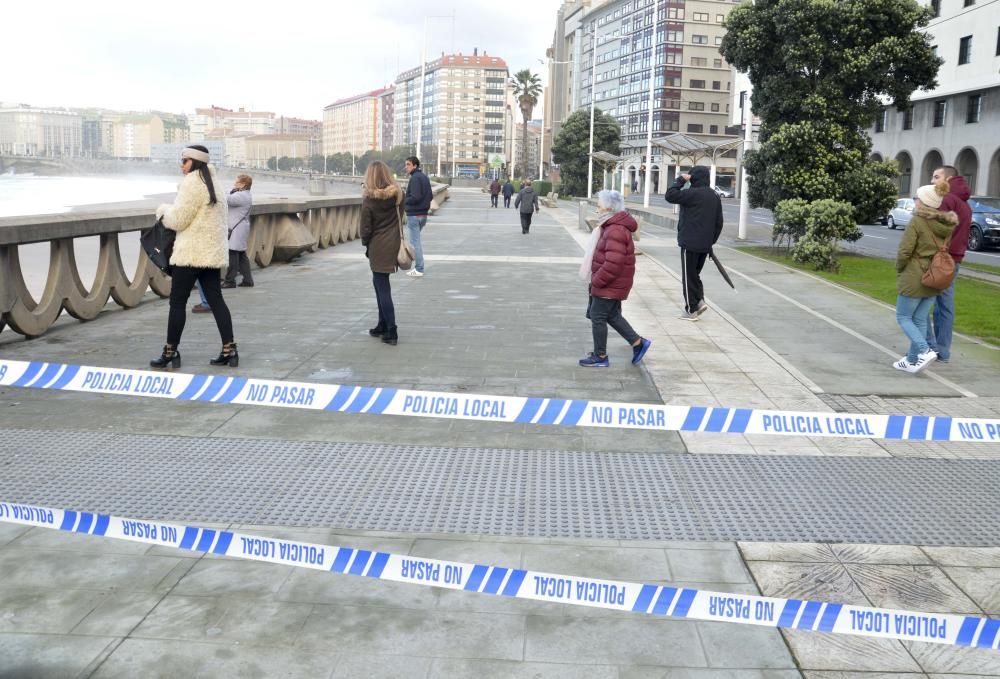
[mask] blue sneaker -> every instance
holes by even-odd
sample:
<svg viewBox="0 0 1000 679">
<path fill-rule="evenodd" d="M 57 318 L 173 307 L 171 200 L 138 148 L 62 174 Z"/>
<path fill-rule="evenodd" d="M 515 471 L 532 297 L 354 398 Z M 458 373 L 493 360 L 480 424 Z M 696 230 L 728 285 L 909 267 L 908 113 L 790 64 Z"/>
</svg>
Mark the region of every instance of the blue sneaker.
<svg viewBox="0 0 1000 679">
<path fill-rule="evenodd" d="M 640 344 L 632 347 L 633 353 L 632 364 L 637 364 L 641 361 L 651 345 L 651 340 L 644 338 L 640 338 Z"/>
<path fill-rule="evenodd" d="M 579 365 L 585 367 L 609 367 L 610 363 L 608 357 L 600 357 L 592 352 L 585 357 L 579 360 Z"/>
</svg>

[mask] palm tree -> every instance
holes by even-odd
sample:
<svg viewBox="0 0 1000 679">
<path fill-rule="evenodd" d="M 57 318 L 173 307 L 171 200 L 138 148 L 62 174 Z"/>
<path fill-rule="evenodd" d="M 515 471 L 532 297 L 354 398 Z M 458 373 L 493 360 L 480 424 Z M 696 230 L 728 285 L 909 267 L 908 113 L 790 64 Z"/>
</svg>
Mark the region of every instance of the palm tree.
<svg viewBox="0 0 1000 679">
<path fill-rule="evenodd" d="M 528 156 L 527 149 L 528 131 L 527 124 L 531 117 L 534 106 L 538 104 L 538 98 L 542 91 L 540 80 L 538 74 L 532 74 L 529 69 L 523 69 L 515 74 L 511 81 L 514 90 L 514 94 L 517 98 L 524 122 L 522 134 L 522 177 L 528 178 Z"/>
</svg>

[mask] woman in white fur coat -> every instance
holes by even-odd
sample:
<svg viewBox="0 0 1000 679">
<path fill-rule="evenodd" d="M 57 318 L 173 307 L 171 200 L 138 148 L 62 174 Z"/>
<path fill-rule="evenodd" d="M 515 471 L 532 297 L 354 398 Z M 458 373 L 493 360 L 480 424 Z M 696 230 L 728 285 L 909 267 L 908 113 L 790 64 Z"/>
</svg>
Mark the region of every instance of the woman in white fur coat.
<svg viewBox="0 0 1000 679">
<path fill-rule="evenodd" d="M 181 169 L 184 175 L 173 204 L 161 204 L 155 213 L 167 228 L 177 232 L 170 262 L 173 266 L 167 334 L 167 342 L 160 357 L 149 362 L 152 368 L 181 368 L 181 357 L 178 349 L 186 319 L 186 303 L 197 280 L 200 284 L 216 321 L 223 345 L 219 357 L 209 361 L 213 365 L 238 366 L 238 354 L 233 332 L 231 315 L 221 293 L 221 269 L 228 262 L 226 200 L 217 200 L 215 189 L 215 173 L 206 147 L 193 144 L 182 151 Z"/>
</svg>

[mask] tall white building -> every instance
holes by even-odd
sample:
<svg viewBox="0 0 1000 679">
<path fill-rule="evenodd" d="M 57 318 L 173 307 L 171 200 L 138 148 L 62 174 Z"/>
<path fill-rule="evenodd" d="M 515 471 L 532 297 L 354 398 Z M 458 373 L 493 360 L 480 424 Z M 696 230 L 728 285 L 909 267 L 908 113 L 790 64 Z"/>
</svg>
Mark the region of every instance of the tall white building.
<svg viewBox="0 0 1000 679">
<path fill-rule="evenodd" d="M 62 110 L 33 108 L 28 106 L 14 106 L 0 109 L 0 154 L 58 157 L 77 157 L 81 155 L 83 135 L 82 131 L 83 119 L 79 113 Z"/>
<path fill-rule="evenodd" d="M 884 108 L 871 131 L 874 156 L 881 159 L 896 159 L 900 168 L 899 191 L 902 196 L 911 196 L 919 185 L 928 184 L 935 168 L 945 164 L 955 166 L 966 179 L 973 194 L 1000 196 L 1000 2 L 985 0 L 935 0 L 923 3 L 934 7 L 936 16 L 925 29 L 938 56 L 944 60 L 937 77 L 938 87 L 930 91 L 917 91 L 912 97 L 913 107 L 903 113 L 890 106 Z"/>
<path fill-rule="evenodd" d="M 385 96 L 391 92 L 391 88 L 383 88 L 339 100 L 325 107 L 323 114 L 323 154 L 328 155 L 345 152 L 360 155 L 369 150 L 383 150 L 387 148 L 384 138 L 385 130 Z"/>
<path fill-rule="evenodd" d="M 394 97 L 394 145 L 409 145 L 415 149 L 419 133 L 422 147 L 422 162 L 429 163 L 440 158 L 441 173 L 475 176 L 485 173 L 488 159 L 495 154 L 507 155 L 505 117 L 509 75 L 506 62 L 501 58 L 481 53 L 476 48 L 471 55 L 462 54 L 444 55 L 426 65 L 423 98 L 423 120 L 419 122 L 421 67 L 411 69 L 397 76 Z M 425 167 L 432 172 L 432 164 Z"/>
</svg>

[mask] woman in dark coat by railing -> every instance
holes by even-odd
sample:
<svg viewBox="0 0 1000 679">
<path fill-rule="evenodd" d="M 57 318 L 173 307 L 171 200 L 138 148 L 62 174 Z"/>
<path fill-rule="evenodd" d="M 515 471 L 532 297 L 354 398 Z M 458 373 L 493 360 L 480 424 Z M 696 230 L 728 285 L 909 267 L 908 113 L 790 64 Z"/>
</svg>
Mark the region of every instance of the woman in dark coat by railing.
<svg viewBox="0 0 1000 679">
<path fill-rule="evenodd" d="M 393 179 L 388 167 L 382 161 L 373 161 L 366 170 L 360 222 L 361 239 L 370 262 L 379 314 L 378 324 L 369 330 L 369 334 L 392 346 L 397 344 L 398 334 L 389 276 L 397 271 L 397 256 L 400 248 L 403 193 Z"/>
</svg>

